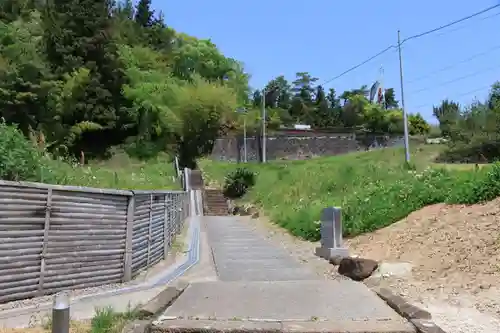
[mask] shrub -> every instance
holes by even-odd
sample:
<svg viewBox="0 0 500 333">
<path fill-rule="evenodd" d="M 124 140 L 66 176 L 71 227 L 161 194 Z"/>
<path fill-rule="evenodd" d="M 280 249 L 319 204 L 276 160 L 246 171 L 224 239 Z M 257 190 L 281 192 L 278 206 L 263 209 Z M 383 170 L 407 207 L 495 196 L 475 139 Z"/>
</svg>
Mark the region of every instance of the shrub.
<svg viewBox="0 0 500 333">
<path fill-rule="evenodd" d="M 237 199 L 243 197 L 247 193 L 248 189 L 255 185 L 255 174 L 251 171 L 247 169 L 243 168 L 239 168 L 226 176 L 223 191 L 224 196 L 231 199 Z"/>
<path fill-rule="evenodd" d="M 495 163 L 492 168 L 485 172 L 477 169 L 472 173 L 464 173 L 460 180 L 460 181 L 455 182 L 454 187 L 446 201 L 449 203 L 464 204 L 472 204 L 484 202 L 492 200 L 500 196 L 500 163 Z"/>
<path fill-rule="evenodd" d="M 43 162 L 43 157 L 39 150 L 28 140 L 24 136 L 15 126 L 10 126 L 0 121 L 0 179 L 14 181 L 26 180 L 27 181 L 37 181 L 39 180 Z"/>
</svg>

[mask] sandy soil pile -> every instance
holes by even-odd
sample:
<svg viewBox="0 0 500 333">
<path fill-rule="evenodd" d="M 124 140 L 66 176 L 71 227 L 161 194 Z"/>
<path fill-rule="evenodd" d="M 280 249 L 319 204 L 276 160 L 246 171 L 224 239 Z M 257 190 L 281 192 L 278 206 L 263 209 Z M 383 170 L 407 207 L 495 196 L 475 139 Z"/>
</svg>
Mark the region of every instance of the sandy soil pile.
<svg viewBox="0 0 500 333">
<path fill-rule="evenodd" d="M 462 206 L 453 206 L 441 204 L 427 207 L 411 214 L 405 219 L 388 227 L 369 234 L 363 235 L 347 241 L 348 246 L 353 252 L 362 256 L 378 260 L 411 262 L 414 266 L 413 277 L 421 281 L 436 282 L 473 291 L 478 288 L 484 289 L 496 284 L 500 285 L 500 198 L 484 205 Z"/>
<path fill-rule="evenodd" d="M 477 310 L 484 314 L 488 314 L 491 321 L 500 320 L 500 198 L 482 205 L 463 206 L 439 204 L 427 207 L 411 214 L 405 219 L 388 227 L 369 234 L 356 237 L 345 242 L 352 253 L 365 257 L 388 262 L 409 262 L 414 265 L 412 274 L 404 277 L 391 277 L 378 282 L 417 303 L 428 304 L 430 309 L 436 302 L 452 306 L 447 311 Z M 490 332 L 485 329 L 476 330 L 470 329 L 462 332 Z"/>
</svg>

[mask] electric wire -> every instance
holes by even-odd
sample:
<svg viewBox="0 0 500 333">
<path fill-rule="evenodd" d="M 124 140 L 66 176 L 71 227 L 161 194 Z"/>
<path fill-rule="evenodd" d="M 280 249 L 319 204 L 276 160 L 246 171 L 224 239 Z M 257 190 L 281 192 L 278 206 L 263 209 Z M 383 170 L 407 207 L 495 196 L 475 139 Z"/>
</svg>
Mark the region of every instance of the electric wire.
<svg viewBox="0 0 500 333">
<path fill-rule="evenodd" d="M 442 30 L 473 18 L 490 11 L 500 7 L 500 3 L 492 6 L 475 13 L 432 29 L 418 34 L 413 35 L 404 39 L 397 45 L 391 45 L 382 50 L 374 55 L 368 58 L 362 62 L 346 70 L 338 75 L 331 78 L 323 82 L 321 85 L 327 84 L 355 70 L 369 62 L 375 59 L 389 51 L 396 48 L 401 47 L 401 45 L 411 40 L 423 37 L 428 35 Z"/>
</svg>

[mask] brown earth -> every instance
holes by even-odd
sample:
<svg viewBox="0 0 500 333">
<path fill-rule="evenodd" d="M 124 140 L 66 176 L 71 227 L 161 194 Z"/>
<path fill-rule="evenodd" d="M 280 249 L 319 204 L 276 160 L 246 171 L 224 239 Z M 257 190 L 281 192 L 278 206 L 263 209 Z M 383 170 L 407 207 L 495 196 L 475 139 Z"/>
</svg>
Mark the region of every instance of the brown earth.
<svg viewBox="0 0 500 333">
<path fill-rule="evenodd" d="M 411 214 L 403 220 L 388 227 L 369 234 L 359 236 L 346 242 L 350 250 L 360 256 L 388 262 L 409 262 L 414 265 L 411 276 L 385 279 L 380 283 L 415 301 L 424 303 L 431 298 L 445 300 L 451 304 L 458 305 L 466 303 L 481 311 L 485 311 L 500 317 L 500 198 L 485 204 L 468 206 L 448 205 L 440 204 L 427 207 Z"/>
</svg>

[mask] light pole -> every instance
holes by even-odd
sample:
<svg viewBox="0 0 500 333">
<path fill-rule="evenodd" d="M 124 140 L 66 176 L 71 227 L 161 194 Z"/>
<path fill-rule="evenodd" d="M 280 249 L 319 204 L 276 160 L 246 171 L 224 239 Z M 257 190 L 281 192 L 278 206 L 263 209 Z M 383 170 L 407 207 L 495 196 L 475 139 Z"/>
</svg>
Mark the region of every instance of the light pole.
<svg viewBox="0 0 500 333">
<path fill-rule="evenodd" d="M 236 111 L 237 113 L 244 114 L 244 136 L 244 162 L 247 163 L 247 141 L 246 122 L 246 114 L 247 110 L 244 108 L 238 108 Z"/>
</svg>

